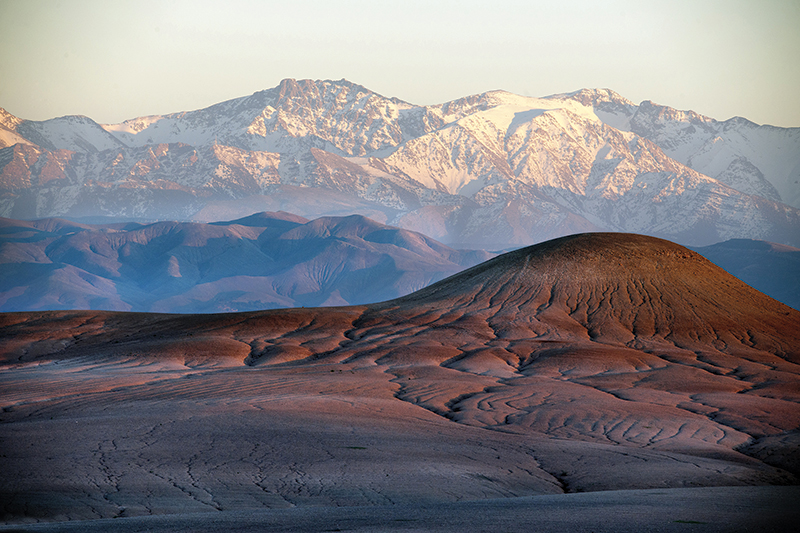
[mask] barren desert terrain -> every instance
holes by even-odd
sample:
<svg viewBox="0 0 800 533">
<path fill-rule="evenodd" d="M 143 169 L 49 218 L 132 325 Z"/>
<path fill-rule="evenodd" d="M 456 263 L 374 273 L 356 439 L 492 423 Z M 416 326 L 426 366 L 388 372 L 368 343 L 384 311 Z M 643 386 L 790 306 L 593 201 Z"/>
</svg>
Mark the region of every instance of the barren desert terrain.
<svg viewBox="0 0 800 533">
<path fill-rule="evenodd" d="M 692 251 L 667 241 L 637 235 L 596 233 L 566 237 L 505 254 L 402 298 L 373 305 L 205 315 L 177 315 L 74 311 L 0 314 L 2 415 L 0 421 L 2 520 L 13 530 L 83 531 L 342 530 L 375 531 L 559 530 L 592 531 L 776 531 L 796 522 L 800 460 L 800 313 L 756 291 Z"/>
</svg>

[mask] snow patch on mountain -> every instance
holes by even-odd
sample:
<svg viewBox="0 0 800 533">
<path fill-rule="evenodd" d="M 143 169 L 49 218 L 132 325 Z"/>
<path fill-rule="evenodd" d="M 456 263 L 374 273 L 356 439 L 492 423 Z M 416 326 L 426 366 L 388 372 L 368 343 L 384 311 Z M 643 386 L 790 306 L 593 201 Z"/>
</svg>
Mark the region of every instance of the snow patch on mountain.
<svg viewBox="0 0 800 533">
<path fill-rule="evenodd" d="M 43 121 L 22 121 L 17 125 L 15 130 L 18 134 L 43 148 L 50 150 L 65 150 L 87 152 L 96 152 L 123 147 L 124 145 L 90 118 L 82 116 L 66 116 Z"/>
</svg>

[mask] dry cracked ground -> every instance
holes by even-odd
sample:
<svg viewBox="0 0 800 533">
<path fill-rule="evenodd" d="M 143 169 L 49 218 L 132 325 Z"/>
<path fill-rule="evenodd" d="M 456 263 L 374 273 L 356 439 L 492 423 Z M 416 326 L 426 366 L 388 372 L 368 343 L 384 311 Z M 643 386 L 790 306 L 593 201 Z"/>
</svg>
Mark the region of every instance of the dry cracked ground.
<svg viewBox="0 0 800 533">
<path fill-rule="evenodd" d="M 687 531 L 774 531 L 796 523 L 800 456 L 800 313 L 759 293 L 691 251 L 666 241 L 626 234 L 587 234 L 559 239 L 506 254 L 401 299 L 368 306 L 285 310 L 219 315 L 171 315 L 89 312 L 12 313 L 0 315 L 1 358 L 0 487 L 4 529 L 37 531 L 240 530 L 462 531 L 466 530 Z"/>
</svg>

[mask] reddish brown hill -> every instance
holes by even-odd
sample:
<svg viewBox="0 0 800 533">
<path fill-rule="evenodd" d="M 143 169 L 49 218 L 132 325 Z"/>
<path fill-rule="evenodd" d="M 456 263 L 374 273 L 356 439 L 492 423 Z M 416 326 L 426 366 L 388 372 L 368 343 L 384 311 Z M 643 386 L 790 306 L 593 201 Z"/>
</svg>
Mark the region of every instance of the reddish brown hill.
<svg viewBox="0 0 800 533">
<path fill-rule="evenodd" d="M 704 444 L 737 446 L 754 436 L 779 434 L 800 427 L 800 313 L 754 290 L 694 252 L 664 240 L 627 234 L 585 234 L 559 239 L 506 254 L 401 299 L 370 307 L 346 334 L 349 340 L 321 357 L 338 361 L 369 361 L 388 368 L 402 388 L 397 395 L 465 423 L 486 426 L 521 426 L 551 435 L 680 448 Z"/>
<path fill-rule="evenodd" d="M 32 475 L 41 465 L 20 443 L 51 416 L 48 446 L 84 450 L 86 466 L 100 453 L 104 471 L 93 474 L 109 481 L 156 471 L 167 489 L 185 483 L 185 494 L 212 492 L 220 465 L 249 463 L 261 443 L 284 451 L 261 458 L 284 477 L 240 477 L 229 471 L 223 485 L 258 501 L 277 493 L 292 503 L 321 495 L 341 504 L 342 486 L 394 497 L 431 499 L 436 494 L 504 494 L 573 490 L 795 482 L 800 433 L 800 313 L 761 294 L 689 250 L 666 241 L 634 235 L 596 233 L 568 237 L 505 254 L 405 297 L 371 306 L 283 310 L 219 315 L 169 315 L 81 312 L 0 314 L 4 427 L 18 459 L 1 462 L 38 495 L 48 480 Z M 365 452 L 362 464 L 394 465 L 351 480 L 340 468 L 315 470 L 320 464 L 337 465 L 324 442 L 346 442 L 347 435 L 360 435 L 388 454 Z M 95 417 L 108 411 L 142 419 L 134 434 L 112 421 L 93 445 L 70 442 L 72 418 L 58 426 L 59 417 Z M 151 446 L 151 434 L 169 450 L 182 449 L 193 469 L 184 476 Z M 277 445 L 280 436 L 260 437 L 271 424 L 302 426 L 303 439 Z M 468 454 L 457 467 L 435 451 L 442 439 Z M 412 472 L 426 480 L 418 486 L 393 484 L 385 472 Z M 217 437 L 191 436 L 194 427 L 222 427 L 226 447 L 215 446 Z M 102 451 L 120 442 L 136 456 L 119 456 Z M 336 445 L 351 450 L 369 448 L 358 443 Z M 400 445 L 408 435 L 418 440 L 407 449 Z M 156 429 L 167 419 L 179 429 Z M 211 457 L 198 466 L 194 458 Z"/>
<path fill-rule="evenodd" d="M 360 323 L 365 324 L 399 312 L 410 317 L 424 315 L 430 325 L 441 324 L 428 320 L 436 308 L 447 313 L 482 317 L 491 330 L 493 337 L 511 342 L 515 340 L 555 340 L 590 341 L 609 345 L 647 348 L 655 345 L 746 354 L 756 350 L 773 352 L 798 362 L 799 313 L 753 289 L 694 252 L 671 242 L 645 236 L 615 233 L 592 233 L 565 237 L 508 253 L 400 299 L 377 306 Z"/>
</svg>

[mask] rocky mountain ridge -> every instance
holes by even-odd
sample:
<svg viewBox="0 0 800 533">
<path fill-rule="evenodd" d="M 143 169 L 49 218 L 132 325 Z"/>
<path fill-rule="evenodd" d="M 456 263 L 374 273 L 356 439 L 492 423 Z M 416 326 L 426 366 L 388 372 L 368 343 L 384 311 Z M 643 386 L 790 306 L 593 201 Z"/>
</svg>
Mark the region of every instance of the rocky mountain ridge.
<svg viewBox="0 0 800 533">
<path fill-rule="evenodd" d="M 637 105 L 610 90 L 585 90 L 542 98 L 524 97 L 496 90 L 432 106 L 416 106 L 346 81 L 284 80 L 278 87 L 195 111 L 137 118 L 113 125 L 100 125 L 85 117 L 64 117 L 40 122 L 24 121 L 4 112 L 0 127 L 0 216 L 35 219 L 48 216 L 199 220 L 230 219 L 275 208 L 275 201 L 291 204 L 289 210 L 308 217 L 353 212 L 424 233 L 452 246 L 499 249 L 523 245 L 575 232 L 605 230 L 644 233 L 700 247 L 733 238 L 761 239 L 800 247 L 800 128 L 761 127 L 739 118 L 723 122 L 647 102 Z M 303 191 L 311 189 L 332 192 L 336 201 L 316 203 L 312 211 L 302 212 Z"/>
</svg>

